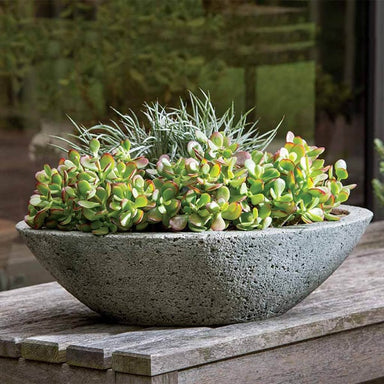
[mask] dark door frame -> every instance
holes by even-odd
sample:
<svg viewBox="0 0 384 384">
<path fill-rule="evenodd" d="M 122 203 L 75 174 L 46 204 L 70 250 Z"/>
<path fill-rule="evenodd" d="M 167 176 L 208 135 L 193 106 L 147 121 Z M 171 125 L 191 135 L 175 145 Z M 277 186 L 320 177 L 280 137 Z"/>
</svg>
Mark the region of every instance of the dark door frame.
<svg viewBox="0 0 384 384">
<path fill-rule="evenodd" d="M 375 152 L 373 141 L 375 137 L 384 140 L 384 1 L 380 0 L 372 0 L 367 2 L 368 6 L 368 34 L 367 39 L 368 49 L 367 82 L 366 127 L 365 160 L 365 205 L 374 211 L 376 219 L 384 219 L 384 208 L 380 207 L 374 196 L 371 183 L 372 178 L 379 176 L 378 162 L 378 158 Z"/>
</svg>

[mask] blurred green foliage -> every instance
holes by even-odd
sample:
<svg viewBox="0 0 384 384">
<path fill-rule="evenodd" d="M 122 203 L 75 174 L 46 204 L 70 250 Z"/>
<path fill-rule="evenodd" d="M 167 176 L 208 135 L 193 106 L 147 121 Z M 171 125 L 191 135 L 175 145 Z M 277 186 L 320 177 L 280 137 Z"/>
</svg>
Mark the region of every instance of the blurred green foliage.
<svg viewBox="0 0 384 384">
<path fill-rule="evenodd" d="M 209 2 L 197 0 L 166 0 L 162 1 L 144 0 L 114 0 L 102 2 L 55 0 L 44 2 L 58 5 L 48 13 L 38 7 L 45 1 L 4 0 L 0 5 L 0 105 L 37 122 L 42 117 L 54 120 L 63 120 L 66 114 L 88 125 L 115 116 L 110 106 L 124 112 L 130 110 L 139 111 L 145 101 L 157 101 L 166 105 L 176 105 L 180 96 L 185 98 L 187 90 L 195 91 L 199 88 L 210 91 L 220 113 L 233 99 L 239 112 L 256 103 L 256 116 L 262 117 L 262 126 L 269 129 L 285 115 L 287 125 L 294 126 L 297 133 L 312 131 L 314 118 L 314 68 L 311 56 L 311 49 L 314 43 L 314 29 L 304 12 L 278 13 L 233 14 L 225 9 L 213 10 L 206 6 Z M 258 67 L 255 81 L 247 79 L 243 72 L 246 66 Z M 246 100 L 248 88 L 256 87 L 254 100 Z"/>
</svg>

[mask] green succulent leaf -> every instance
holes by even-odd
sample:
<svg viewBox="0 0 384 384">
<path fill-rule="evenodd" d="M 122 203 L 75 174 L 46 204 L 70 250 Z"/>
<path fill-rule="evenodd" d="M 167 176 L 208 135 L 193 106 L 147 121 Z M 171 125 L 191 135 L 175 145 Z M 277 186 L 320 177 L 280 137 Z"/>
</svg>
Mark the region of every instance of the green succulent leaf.
<svg viewBox="0 0 384 384">
<path fill-rule="evenodd" d="M 230 204 L 226 210 L 222 212 L 222 217 L 227 220 L 231 220 L 232 221 L 237 219 L 241 215 L 242 209 L 240 204 L 236 202 L 234 202 Z"/>
<path fill-rule="evenodd" d="M 93 202 L 85 200 L 79 200 L 77 204 L 82 207 L 90 209 L 95 208 L 100 206 L 100 204 L 96 202 Z"/>
<path fill-rule="evenodd" d="M 222 231 L 226 228 L 226 224 L 221 215 L 219 214 L 217 214 L 213 221 L 211 225 L 211 229 L 214 231 Z"/>
</svg>

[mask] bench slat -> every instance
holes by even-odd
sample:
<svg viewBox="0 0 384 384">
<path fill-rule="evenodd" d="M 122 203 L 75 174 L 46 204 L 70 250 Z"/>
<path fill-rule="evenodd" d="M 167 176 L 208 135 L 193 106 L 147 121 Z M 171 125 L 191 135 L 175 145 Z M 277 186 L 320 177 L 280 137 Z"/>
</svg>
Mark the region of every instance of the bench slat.
<svg viewBox="0 0 384 384">
<path fill-rule="evenodd" d="M 109 336 L 125 332 L 134 331 L 142 328 L 139 327 L 106 323 L 100 323 L 86 326 L 83 326 L 55 333 L 28 338 L 23 341 L 21 345 L 21 354 L 23 358 L 32 360 L 43 361 L 53 363 L 61 363 L 66 361 L 66 351 L 68 346 L 72 344 L 79 344 L 83 345 L 96 342 L 96 340 L 105 339 Z"/>
<path fill-rule="evenodd" d="M 99 369 L 106 369 L 112 367 L 112 354 L 115 350 L 135 348 L 137 346 L 153 343 L 158 343 L 162 344 L 173 340 L 177 340 L 181 337 L 196 337 L 210 328 L 197 327 L 195 328 L 149 328 L 145 330 L 126 333 L 105 338 L 97 342 L 89 343 L 82 343 L 82 345 L 75 345 L 67 347 L 67 363 L 71 365 Z"/>
</svg>

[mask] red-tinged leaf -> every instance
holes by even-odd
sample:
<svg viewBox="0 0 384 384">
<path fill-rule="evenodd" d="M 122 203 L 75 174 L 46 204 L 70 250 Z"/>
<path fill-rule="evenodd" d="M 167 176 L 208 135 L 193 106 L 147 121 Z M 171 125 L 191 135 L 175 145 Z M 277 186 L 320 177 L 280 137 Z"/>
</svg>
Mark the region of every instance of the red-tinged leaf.
<svg viewBox="0 0 384 384">
<path fill-rule="evenodd" d="M 92 186 L 91 185 L 88 181 L 84 180 L 80 180 L 77 185 L 78 189 L 79 190 L 81 194 L 85 195 L 90 191 L 92 190 Z"/>
<path fill-rule="evenodd" d="M 295 137 L 294 133 L 290 131 L 288 131 L 286 137 L 286 142 L 289 143 L 293 143 L 293 141 Z"/>
<path fill-rule="evenodd" d="M 312 158 L 316 158 L 326 150 L 324 149 L 326 148 L 322 147 L 311 146 L 308 152 L 307 151 L 307 156 Z"/>
<path fill-rule="evenodd" d="M 125 164 L 126 166 L 125 170 L 123 174 L 123 178 L 126 180 L 128 180 L 132 179 L 135 174 L 137 170 L 137 166 L 136 163 L 132 162 L 129 162 Z"/>
<path fill-rule="evenodd" d="M 61 221 L 58 223 L 62 225 L 67 225 L 71 223 L 72 219 L 72 216 L 71 215 L 67 215 L 67 217 L 66 217 Z"/>
<path fill-rule="evenodd" d="M 186 215 L 177 215 L 179 216 L 174 216 L 174 217 L 170 219 L 169 224 L 171 229 L 175 231 L 181 231 L 185 229 L 187 225 L 188 221 L 188 216 Z"/>
<path fill-rule="evenodd" d="M 129 211 L 121 214 L 120 219 L 120 224 L 125 228 L 129 227 L 133 224 L 131 224 L 132 213 Z"/>
<path fill-rule="evenodd" d="M 296 144 L 291 148 L 290 152 L 296 153 L 298 159 L 301 159 L 304 155 L 305 157 L 305 149 L 303 145 L 301 144 Z"/>
<path fill-rule="evenodd" d="M 149 161 L 147 158 L 143 157 L 140 157 L 136 159 L 135 158 L 134 162 L 136 165 L 138 169 L 142 169 L 146 167 L 148 165 Z"/>
<path fill-rule="evenodd" d="M 337 201 L 342 203 L 348 200 L 350 193 L 349 194 L 349 189 L 343 188 L 340 192 L 336 197 Z"/>
<path fill-rule="evenodd" d="M 109 205 L 109 206 L 113 211 L 117 211 L 121 210 L 122 207 L 121 206 L 123 201 L 119 202 L 121 203 L 114 201 L 112 201 Z"/>
<path fill-rule="evenodd" d="M 144 207 L 148 204 L 148 200 L 146 196 L 144 195 L 139 195 L 135 200 L 135 204 L 136 208 L 139 208 Z"/>
<path fill-rule="evenodd" d="M 216 184 L 212 184 L 212 185 L 207 183 L 206 186 L 208 186 L 207 191 L 213 191 L 220 188 L 223 184 L 221 183 Z"/>
<path fill-rule="evenodd" d="M 219 132 L 215 132 L 210 136 L 210 140 L 218 147 L 222 147 L 224 142 L 224 138 L 222 134 Z"/>
<path fill-rule="evenodd" d="M 82 156 L 80 160 L 81 165 L 86 169 L 90 170 L 97 171 L 99 170 L 97 162 L 97 160 L 88 156 Z"/>
<path fill-rule="evenodd" d="M 72 161 L 74 164 L 78 165 L 80 160 L 80 156 L 79 152 L 73 149 L 70 149 L 68 152 L 68 159 Z M 62 164 L 64 164 L 65 159 L 64 158 Z"/>
<path fill-rule="evenodd" d="M 185 166 L 186 170 L 190 173 L 195 173 L 197 172 L 199 168 L 199 164 L 197 160 L 193 158 L 188 158 L 186 159 L 185 160 Z"/>
<path fill-rule="evenodd" d="M 151 180 L 145 180 L 145 192 L 149 194 L 150 193 L 152 193 L 155 189 L 155 185 L 153 181 Z"/>
<path fill-rule="evenodd" d="M 199 194 L 203 193 L 202 192 L 201 190 L 194 186 L 190 185 L 189 188 L 195 192 Z"/>
<path fill-rule="evenodd" d="M 230 192 L 228 188 L 229 187 L 223 186 L 217 190 L 216 195 L 217 200 L 223 200 L 221 201 L 226 202 L 229 200 L 230 196 Z"/>
<path fill-rule="evenodd" d="M 168 216 L 172 216 L 176 215 L 179 211 L 181 207 L 181 203 L 180 200 L 173 200 L 164 204 L 165 207 L 167 212 Z"/>
<path fill-rule="evenodd" d="M 112 155 L 108 153 L 106 153 L 102 155 L 100 159 L 100 166 L 103 172 L 105 172 L 109 170 L 112 170 L 115 165 L 115 161 Z"/>
<path fill-rule="evenodd" d="M 78 205 L 84 208 L 90 209 L 95 208 L 100 206 L 100 204 L 96 202 L 93 202 L 85 200 L 81 200 L 77 202 Z"/>
<path fill-rule="evenodd" d="M 44 196 L 48 196 L 49 192 L 50 194 L 50 190 L 48 186 L 49 185 L 39 182 L 36 184 L 36 188 L 39 193 Z"/>
<path fill-rule="evenodd" d="M 189 216 L 189 223 L 196 227 L 203 227 L 206 221 L 206 219 L 204 219 L 197 214 L 195 213 Z"/>
<path fill-rule="evenodd" d="M 43 170 L 36 172 L 35 177 L 35 178 L 38 182 L 45 183 L 50 182 L 50 179 L 46 174 L 44 170 Z"/>
<path fill-rule="evenodd" d="M 64 165 L 66 159 L 64 158 L 60 158 L 58 164 L 60 165 Z"/>
<path fill-rule="evenodd" d="M 45 219 L 47 218 L 48 214 L 47 210 L 40 210 L 35 216 L 33 220 L 33 228 L 36 229 L 37 229 L 41 228 L 44 224 Z"/>
<path fill-rule="evenodd" d="M 314 187 L 316 188 L 311 188 L 308 190 L 311 195 L 315 197 L 321 198 L 325 197 L 329 195 L 329 192 L 327 188 L 323 187 Z"/>
<path fill-rule="evenodd" d="M 112 189 L 111 193 L 121 199 L 125 198 L 124 197 L 124 193 L 123 188 L 124 185 L 119 185 L 122 183 L 114 183 L 116 184 L 112 184 Z"/>
<path fill-rule="evenodd" d="M 203 154 L 198 150 L 200 149 L 194 148 L 193 149 L 193 150 L 195 154 L 196 158 L 200 160 L 203 159 Z"/>
<path fill-rule="evenodd" d="M 107 235 L 109 232 L 109 228 L 105 226 L 99 228 L 91 231 L 95 235 L 104 236 L 102 235 Z"/>
<path fill-rule="evenodd" d="M 227 220 L 231 220 L 232 221 L 237 219 L 241 214 L 242 210 L 241 205 L 237 202 L 232 202 L 224 212 L 222 212 L 222 217 Z"/>
<path fill-rule="evenodd" d="M 266 182 L 272 180 L 279 177 L 280 176 L 280 172 L 276 169 L 272 168 L 267 168 L 264 172 L 262 176 L 262 177 L 265 183 Z"/>
<path fill-rule="evenodd" d="M 178 193 L 179 189 L 178 185 L 174 182 L 170 180 L 168 180 L 164 182 L 164 183 L 161 187 L 161 192 L 167 189 L 172 189 L 176 195 Z"/>
<path fill-rule="evenodd" d="M 299 167 L 296 167 L 294 171 L 295 173 L 295 179 L 299 181 L 303 181 L 304 179 L 304 175 L 302 171 Z"/>
<path fill-rule="evenodd" d="M 226 228 L 226 224 L 224 220 L 220 214 L 219 213 L 213 221 L 211 225 L 211 229 L 214 231 L 222 231 Z"/>
<path fill-rule="evenodd" d="M 60 208 L 53 208 L 49 210 L 49 214 L 50 216 L 59 217 L 63 215 L 65 211 L 64 209 Z"/>
<path fill-rule="evenodd" d="M 63 180 L 59 173 L 53 173 L 51 179 L 52 183 L 57 185 L 60 186 L 62 185 L 62 182 Z"/>
<path fill-rule="evenodd" d="M 290 152 L 292 148 L 293 148 L 295 144 L 292 142 L 286 142 L 286 143 L 283 148 L 284 148 L 289 152 Z"/>
<path fill-rule="evenodd" d="M 339 180 L 347 179 L 348 177 L 348 173 L 346 169 L 340 168 L 335 168 L 335 173 L 337 177 L 338 181 Z"/>
<path fill-rule="evenodd" d="M 155 208 L 151 210 L 150 210 L 147 215 L 147 220 L 152 223 L 157 223 L 162 221 L 162 214 L 157 210 L 159 209 Z"/>
<path fill-rule="evenodd" d="M 282 159 L 281 161 L 280 159 L 279 165 L 283 170 L 288 172 L 293 171 L 295 167 L 295 163 L 292 160 L 288 159 Z"/>
<path fill-rule="evenodd" d="M 144 212 L 143 211 L 139 209 L 140 210 L 137 210 L 136 214 L 133 219 L 133 224 L 136 225 L 142 222 L 144 216 Z"/>
<path fill-rule="evenodd" d="M 37 205 L 41 204 L 42 200 L 41 201 L 41 196 L 37 194 L 35 194 L 30 197 L 29 204 L 33 205 L 34 206 L 39 206 Z"/>
<path fill-rule="evenodd" d="M 244 167 L 246 159 L 247 160 L 252 159 L 252 157 L 250 153 L 245 151 L 239 151 L 234 155 L 236 159 L 236 165 L 238 165 L 240 167 Z"/>
</svg>

